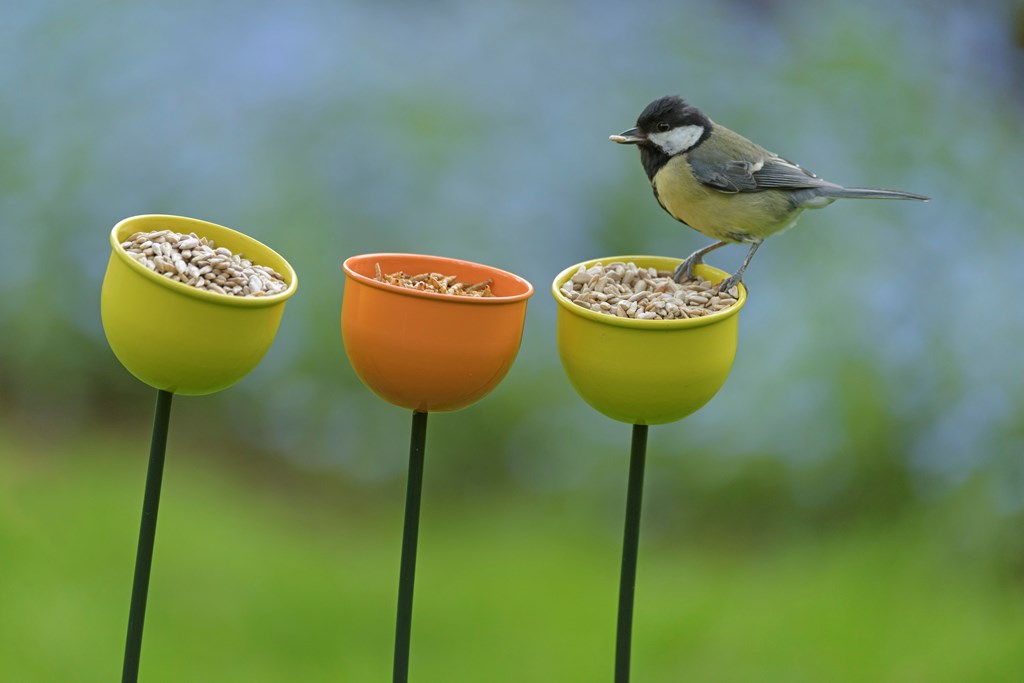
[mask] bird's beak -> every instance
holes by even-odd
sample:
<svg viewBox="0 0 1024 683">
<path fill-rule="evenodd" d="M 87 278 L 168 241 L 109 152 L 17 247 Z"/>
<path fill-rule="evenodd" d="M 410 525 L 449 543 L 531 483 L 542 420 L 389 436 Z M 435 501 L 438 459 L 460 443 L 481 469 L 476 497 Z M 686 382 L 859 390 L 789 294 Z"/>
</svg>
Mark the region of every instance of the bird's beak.
<svg viewBox="0 0 1024 683">
<path fill-rule="evenodd" d="M 614 142 L 621 144 L 637 144 L 647 140 L 646 136 L 641 133 L 638 128 L 631 128 L 618 135 L 613 135 L 609 136 L 609 139 Z"/>
</svg>

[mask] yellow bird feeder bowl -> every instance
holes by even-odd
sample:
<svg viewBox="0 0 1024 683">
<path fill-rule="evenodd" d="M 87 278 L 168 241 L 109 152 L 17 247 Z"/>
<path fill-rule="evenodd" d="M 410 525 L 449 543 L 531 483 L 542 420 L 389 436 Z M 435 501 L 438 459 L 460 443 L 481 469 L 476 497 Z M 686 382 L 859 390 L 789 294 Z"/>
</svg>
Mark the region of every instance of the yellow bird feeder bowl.
<svg viewBox="0 0 1024 683">
<path fill-rule="evenodd" d="M 144 215 L 128 218 L 115 225 L 110 235 L 112 251 L 102 289 L 101 300 L 102 321 L 109 345 L 121 363 L 140 380 L 152 387 L 177 394 L 196 395 L 210 394 L 234 384 L 256 367 L 272 344 L 287 301 L 297 289 L 297 275 L 284 258 L 255 239 L 226 227 L 187 217 L 163 215 Z M 288 286 L 283 292 L 263 297 L 229 296 L 207 291 L 163 277 L 132 258 L 120 244 L 133 234 L 167 229 L 184 234 L 193 233 L 215 241 L 216 245 L 280 273 Z"/>
<path fill-rule="evenodd" d="M 637 266 L 672 272 L 682 260 L 655 256 L 617 256 L 587 261 L 567 268 L 556 277 L 552 285 L 552 292 L 557 303 L 557 343 L 561 362 L 570 382 L 583 399 L 601 413 L 621 422 L 646 425 L 670 423 L 692 414 L 708 402 L 723 385 L 730 371 L 736 353 L 738 334 L 738 315 L 746 300 L 746 288 L 740 284 L 737 302 L 727 309 L 697 318 L 666 320 L 641 320 L 613 316 L 586 309 L 574 303 L 561 293 L 561 288 L 581 266 L 588 269 L 598 263 L 634 262 Z M 716 283 L 729 275 L 723 271 L 703 264 L 696 267 L 697 275 Z"/>
</svg>

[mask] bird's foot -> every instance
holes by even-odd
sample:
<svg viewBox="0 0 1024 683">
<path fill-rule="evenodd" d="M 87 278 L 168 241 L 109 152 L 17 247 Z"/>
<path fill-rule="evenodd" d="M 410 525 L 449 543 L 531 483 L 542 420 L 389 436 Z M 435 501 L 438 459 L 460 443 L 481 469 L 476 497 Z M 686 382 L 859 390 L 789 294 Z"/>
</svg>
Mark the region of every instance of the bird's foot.
<svg viewBox="0 0 1024 683">
<path fill-rule="evenodd" d="M 742 283 L 742 273 L 737 273 L 723 280 L 717 285 L 718 291 L 723 292 L 727 292 Z"/>
<path fill-rule="evenodd" d="M 703 263 L 703 259 L 707 254 L 728 244 L 726 241 L 719 241 L 694 252 L 685 259 L 675 270 L 673 274 L 673 281 L 680 283 L 686 281 L 695 279 L 695 267 Z"/>
<path fill-rule="evenodd" d="M 695 279 L 694 269 L 699 264 L 704 263 L 700 255 L 694 254 L 683 261 L 673 272 L 672 279 L 674 282 L 679 283 Z"/>
</svg>

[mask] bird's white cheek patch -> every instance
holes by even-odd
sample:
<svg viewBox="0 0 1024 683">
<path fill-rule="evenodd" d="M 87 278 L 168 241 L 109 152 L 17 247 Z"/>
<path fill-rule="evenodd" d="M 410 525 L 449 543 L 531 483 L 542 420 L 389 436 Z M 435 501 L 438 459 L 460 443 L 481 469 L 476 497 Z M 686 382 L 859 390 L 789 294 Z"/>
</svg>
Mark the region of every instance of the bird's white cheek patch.
<svg viewBox="0 0 1024 683">
<path fill-rule="evenodd" d="M 701 137 L 705 131 L 704 126 L 694 125 L 676 127 L 668 131 L 649 134 L 648 139 L 657 146 L 666 154 L 671 156 L 687 150 L 693 146 Z"/>
</svg>

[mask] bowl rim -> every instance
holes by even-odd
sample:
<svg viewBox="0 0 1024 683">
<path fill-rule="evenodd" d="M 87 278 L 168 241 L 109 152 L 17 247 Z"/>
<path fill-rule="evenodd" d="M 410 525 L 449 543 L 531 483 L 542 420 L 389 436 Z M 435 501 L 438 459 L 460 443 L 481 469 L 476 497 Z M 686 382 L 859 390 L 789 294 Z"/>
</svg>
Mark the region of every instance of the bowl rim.
<svg viewBox="0 0 1024 683">
<path fill-rule="evenodd" d="M 118 258 L 136 272 L 164 287 L 185 295 L 201 300 L 223 305 L 246 307 L 266 307 L 282 303 L 292 296 L 297 289 L 298 279 L 296 272 L 289 262 L 274 249 L 244 233 L 216 223 L 186 216 L 167 214 L 141 214 L 125 218 L 117 222 L 112 229 L 109 237 L 113 252 Z M 150 270 L 128 255 L 118 238 L 117 234 L 124 224 L 136 221 L 140 219 L 164 220 L 174 223 L 185 221 L 194 226 L 210 226 L 233 234 L 245 242 L 251 242 L 272 253 L 285 264 L 289 278 L 288 285 L 284 291 L 264 297 L 249 297 L 225 295 L 199 289 L 190 285 L 172 280 Z M 203 237 L 199 230 L 189 230 Z"/>
<path fill-rule="evenodd" d="M 652 261 L 667 262 L 677 265 L 683 262 L 682 258 L 651 255 L 624 255 L 590 259 L 573 265 L 561 271 L 553 280 L 551 290 L 557 304 L 563 309 L 577 316 L 599 323 L 622 327 L 656 331 L 700 327 L 720 322 L 738 314 L 746 302 L 747 292 L 743 283 L 738 284 L 739 296 L 735 304 L 726 309 L 697 318 L 691 318 L 667 320 L 641 320 L 626 318 L 596 312 L 575 304 L 561 293 L 561 287 L 580 267 L 589 268 L 598 263 L 633 262 L 640 266 L 642 261 Z M 723 278 L 728 277 L 728 273 L 707 264 L 699 264 L 695 269 L 702 275 L 709 274 Z"/>
<path fill-rule="evenodd" d="M 504 304 L 526 300 L 534 294 L 534 286 L 523 277 L 506 270 L 477 262 L 452 257 L 408 252 L 381 252 L 354 255 L 346 258 L 341 265 L 346 275 L 358 282 L 387 292 L 429 300 L 472 305 L 489 305 Z M 485 297 L 459 296 L 413 289 L 381 282 L 356 272 L 352 267 L 353 262 L 380 258 L 382 257 L 404 257 L 423 258 L 457 267 L 467 265 L 499 273 L 510 278 L 524 286 L 524 291 L 514 295 Z"/>
</svg>

